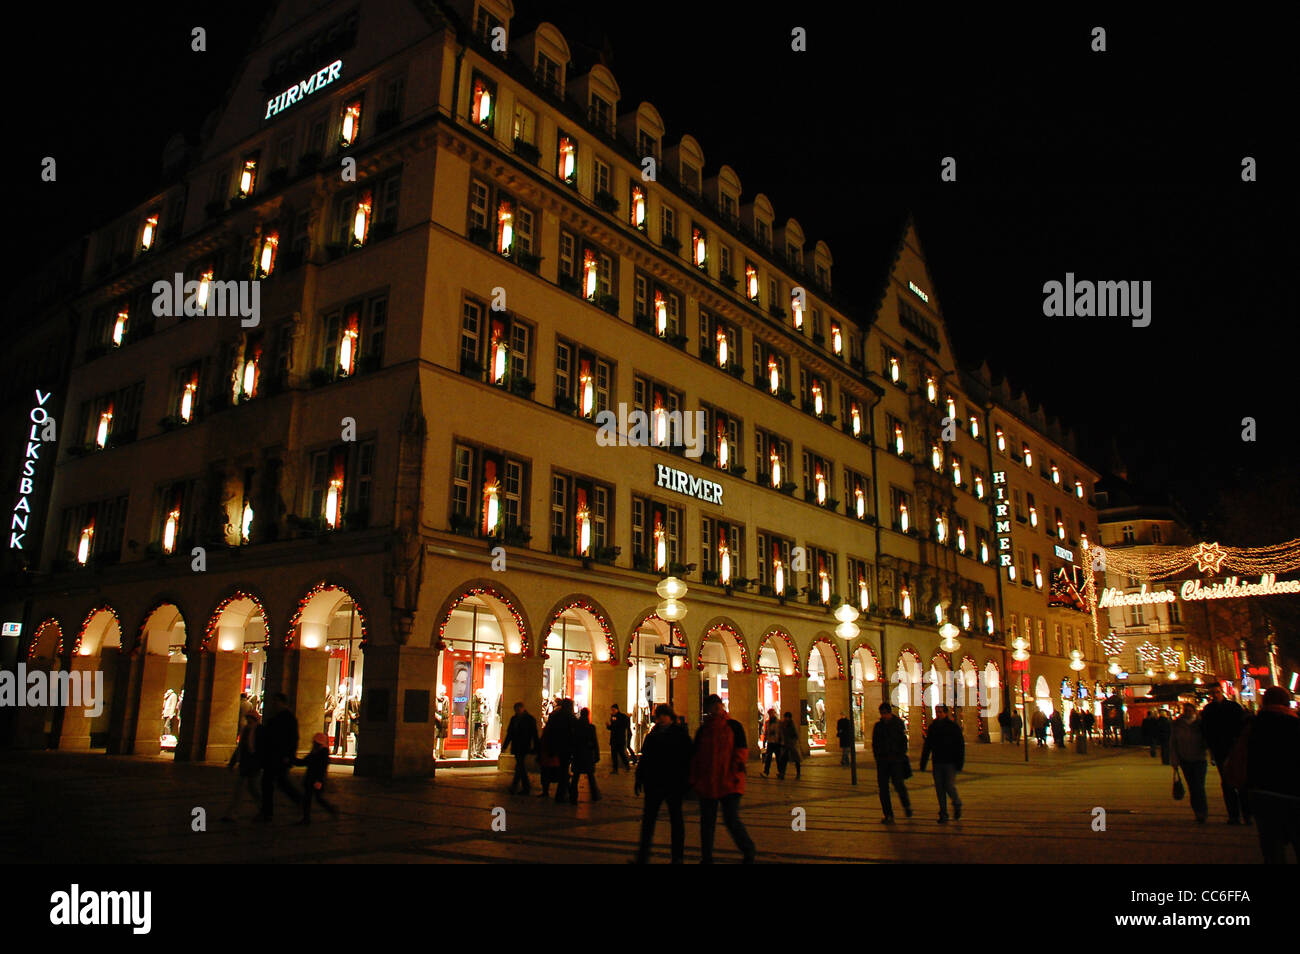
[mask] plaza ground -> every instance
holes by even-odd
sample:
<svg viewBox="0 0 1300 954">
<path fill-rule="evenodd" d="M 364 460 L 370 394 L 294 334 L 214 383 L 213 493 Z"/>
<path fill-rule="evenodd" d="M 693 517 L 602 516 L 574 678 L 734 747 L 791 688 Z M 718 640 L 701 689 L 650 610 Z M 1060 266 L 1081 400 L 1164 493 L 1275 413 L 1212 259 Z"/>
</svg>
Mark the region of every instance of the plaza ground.
<svg viewBox="0 0 1300 954">
<path fill-rule="evenodd" d="M 435 779 L 386 781 L 353 777 L 348 769 L 332 765 L 328 791 L 341 810 L 335 819 L 317 808 L 312 826 L 294 825 L 299 813 L 278 793 L 273 824 L 255 824 L 247 795 L 237 823 L 221 823 L 233 778 L 221 765 L 174 763 L 170 759 L 53 752 L 0 753 L 0 858 L 9 863 L 490 862 L 623 863 L 635 852 L 641 808 L 629 775 L 610 776 L 606 751 L 597 775 L 603 800 L 590 802 L 585 779 L 577 807 L 536 797 L 521 797 L 506 793 L 509 776 L 487 767 L 439 769 Z M 962 820 L 939 825 L 931 777 L 917 773 L 909 782 L 916 814 L 882 826 L 873 764 L 859 753 L 859 785 L 854 789 L 837 755 L 816 755 L 804 765 L 803 780 L 763 778 L 753 766 L 741 813 L 764 863 L 856 862 L 863 863 L 1255 863 L 1261 859 L 1253 827 L 1227 826 L 1215 767 L 1209 769 L 1210 822 L 1196 825 L 1188 801 L 1171 799 L 1171 769 L 1139 749 L 1033 750 L 1026 765 L 1021 748 L 989 743 L 968 748 L 967 770 L 957 779 L 965 807 Z M 699 861 L 697 807 L 687 803 L 687 862 Z M 715 856 L 720 863 L 740 860 L 720 823 Z M 660 817 L 654 861 L 667 861 L 668 819 Z M 191 830 L 195 807 L 206 808 L 207 832 Z M 495 807 L 505 808 L 505 832 L 491 830 Z M 1106 810 L 1106 831 L 1093 831 L 1093 809 Z M 796 807 L 806 811 L 806 831 L 791 830 Z"/>
</svg>

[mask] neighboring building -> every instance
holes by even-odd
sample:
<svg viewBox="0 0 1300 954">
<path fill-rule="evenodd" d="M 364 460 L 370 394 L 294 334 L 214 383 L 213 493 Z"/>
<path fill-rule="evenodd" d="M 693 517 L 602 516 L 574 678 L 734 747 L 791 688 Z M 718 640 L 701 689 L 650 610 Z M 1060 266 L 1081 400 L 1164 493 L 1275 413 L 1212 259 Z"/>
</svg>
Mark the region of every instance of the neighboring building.
<svg viewBox="0 0 1300 954">
<path fill-rule="evenodd" d="M 854 314 L 832 293 L 833 256 L 723 165 L 711 167 L 690 135 L 669 144 L 654 106 L 626 104 L 604 65 L 579 63 L 553 25 L 516 25 L 508 0 L 435 4 L 371 0 L 323 4 L 296 22 L 283 7 L 271 17 L 185 179 L 92 237 L 65 431 L 32 616 L 32 663 L 105 671 L 115 704 L 94 724 L 76 712 L 33 714 L 24 728 L 28 745 L 50 731 L 61 746 L 225 758 L 233 748 L 240 694 L 288 693 L 305 731 L 325 726 L 360 774 L 428 773 L 442 688 L 449 700 L 448 758 L 494 757 L 503 714 L 520 699 L 536 714 L 568 695 L 602 718 L 615 701 L 644 729 L 653 703 L 669 700 L 695 726 L 705 694 L 718 691 L 752 733 L 766 707 L 803 713 L 812 746 L 853 701 L 860 729 L 873 723 L 884 677 L 901 673 L 914 745 L 938 700 L 921 689 L 949 682 L 1002 684 L 1009 632 L 1033 633 L 1029 671 L 1040 705 L 1062 704 L 1066 677 L 1094 686 L 1104 667 L 1083 616 L 1052 595 L 1055 571 L 1078 566 L 1082 535 L 1097 536 L 1090 470 L 1055 424 L 983 373 L 959 373 L 914 229 L 900 223 L 876 314 Z M 228 305 L 258 278 L 258 317 L 166 317 L 153 283 L 180 274 L 192 293 Z M 656 583 L 669 574 L 688 582 L 687 619 L 673 628 L 658 616 Z M 1003 572 L 992 510 L 998 473 L 1017 505 Z M 830 610 L 843 599 L 863 612 L 847 659 Z M 971 690 L 958 714 L 969 739 L 997 737 L 997 722 L 980 717 Z M 937 629 L 946 619 L 961 629 L 959 650 L 941 653 Z M 1088 661 L 1078 677 L 1068 666 L 1071 647 Z"/>
</svg>

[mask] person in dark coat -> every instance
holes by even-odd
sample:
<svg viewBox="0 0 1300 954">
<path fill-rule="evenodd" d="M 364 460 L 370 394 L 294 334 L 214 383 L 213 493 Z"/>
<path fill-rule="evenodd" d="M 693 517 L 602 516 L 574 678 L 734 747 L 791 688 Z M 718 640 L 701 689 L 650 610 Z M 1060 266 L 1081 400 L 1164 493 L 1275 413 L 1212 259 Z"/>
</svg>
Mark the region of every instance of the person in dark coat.
<svg viewBox="0 0 1300 954">
<path fill-rule="evenodd" d="M 796 769 L 796 779 L 801 778 L 801 755 L 798 734 L 798 727 L 793 721 L 792 712 L 785 712 L 780 727 L 780 752 L 778 762 L 778 779 L 784 779 L 787 766 L 792 760 Z"/>
<path fill-rule="evenodd" d="M 277 787 L 294 801 L 296 806 L 302 806 L 303 794 L 288 780 L 288 770 L 296 759 L 298 744 L 298 722 L 293 712 L 289 709 L 287 696 L 281 693 L 273 696 L 271 702 L 272 714 L 261 727 L 256 738 L 255 745 L 261 753 L 262 773 L 262 812 L 257 818 L 261 821 L 270 821 L 272 817 L 274 791 Z"/>
<path fill-rule="evenodd" d="M 1023 718 L 1017 710 L 1011 714 L 1011 721 L 1012 743 L 1019 743 L 1023 729 Z"/>
<path fill-rule="evenodd" d="M 258 752 L 255 745 L 256 735 L 260 727 L 260 720 L 255 711 L 250 709 L 243 718 L 237 746 L 228 764 L 228 768 L 233 770 L 238 764 L 238 772 L 226 813 L 221 817 L 222 821 L 233 822 L 241 791 L 246 787 L 257 805 L 261 798 L 257 782 L 262 769 Z"/>
<path fill-rule="evenodd" d="M 768 720 L 764 723 L 762 737 L 764 748 L 763 775 L 768 777 L 773 757 L 777 759 L 778 771 L 779 775 L 783 773 L 783 760 L 781 756 L 781 743 L 780 720 L 775 709 L 768 709 Z"/>
<path fill-rule="evenodd" d="M 1058 710 L 1053 712 L 1049 719 L 1049 722 L 1052 738 L 1056 747 L 1059 748 L 1063 746 L 1065 733 L 1063 720 Z"/>
<path fill-rule="evenodd" d="M 612 774 L 618 774 L 620 761 L 625 769 L 630 769 L 629 755 L 629 742 L 631 734 L 631 722 L 627 715 L 621 712 L 618 704 L 612 704 L 611 709 L 611 717 L 606 727 L 609 732 L 609 742 L 612 766 Z"/>
<path fill-rule="evenodd" d="M 337 814 L 337 808 L 323 797 L 323 791 L 328 765 L 330 740 L 324 732 L 314 734 L 312 749 L 305 758 L 295 760 L 295 764 L 306 766 L 302 804 L 303 814 L 300 824 L 309 824 L 311 802 L 314 797 L 332 816 Z"/>
<path fill-rule="evenodd" d="M 998 714 L 998 722 L 1000 727 L 1001 741 L 1006 742 L 1013 742 L 1014 740 L 1011 735 L 1011 718 L 1010 714 L 1006 709 Z"/>
<path fill-rule="evenodd" d="M 639 846 L 635 861 L 643 864 L 648 862 L 655 827 L 660 806 L 667 802 L 671 831 L 671 862 L 678 865 L 684 861 L 685 828 L 682 807 L 682 799 L 688 785 L 692 748 L 690 737 L 680 723 L 676 722 L 671 708 L 664 703 L 655 708 L 655 726 L 645 738 L 635 772 L 634 793 L 640 795 L 644 789 L 645 798 Z"/>
<path fill-rule="evenodd" d="M 1082 730 L 1082 713 L 1076 708 L 1072 708 L 1068 720 L 1069 739 L 1073 740 L 1077 740 Z"/>
<path fill-rule="evenodd" d="M 573 754 L 575 721 L 571 700 L 561 699 L 548 718 L 541 737 L 540 759 L 541 763 L 541 798 L 549 796 L 549 787 L 553 782 L 557 787 L 555 798 L 557 804 L 564 801 L 570 787 L 569 768 Z"/>
<path fill-rule="evenodd" d="M 1157 747 L 1159 743 L 1156 726 L 1157 720 L 1153 711 L 1148 711 L 1141 724 L 1141 730 L 1143 741 L 1149 746 L 1149 754 L 1153 759 L 1157 753 Z"/>
<path fill-rule="evenodd" d="M 1172 722 L 1169 718 L 1166 710 L 1162 708 L 1155 725 L 1155 734 L 1160 747 L 1162 763 L 1166 765 L 1170 765 L 1170 743 L 1172 735 Z"/>
<path fill-rule="evenodd" d="M 881 823 L 893 823 L 894 815 L 889 788 L 892 784 L 900 799 L 906 816 L 911 818 L 913 813 L 905 780 L 910 771 L 908 759 L 908 741 L 901 720 L 893 714 L 891 705 L 886 702 L 879 706 L 880 719 L 872 730 L 872 750 L 876 763 L 879 796 L 884 816 Z"/>
<path fill-rule="evenodd" d="M 590 711 L 586 708 L 582 708 L 574 730 L 572 761 L 572 774 L 569 790 L 569 801 L 575 805 L 578 800 L 578 784 L 580 776 L 585 775 L 588 779 L 593 802 L 601 799 L 595 776 L 595 766 L 599 759 L 598 739 L 595 726 L 590 723 Z"/>
<path fill-rule="evenodd" d="M 956 774 L 964 768 L 964 739 L 957 724 L 949 718 L 949 708 L 945 705 L 939 705 L 936 709 L 936 716 L 925 737 L 920 762 L 921 771 L 925 770 L 927 761 L 933 756 L 933 776 L 939 803 L 939 824 L 948 822 L 947 799 L 951 797 L 953 805 L 953 820 L 960 820 L 962 812 L 962 804 L 955 785 Z"/>
<path fill-rule="evenodd" d="M 850 750 L 855 742 L 852 722 L 848 717 L 841 714 L 837 722 L 836 733 L 838 742 L 841 749 L 841 765 L 846 766 L 850 764 Z"/>
<path fill-rule="evenodd" d="M 703 721 L 696 734 L 689 778 L 700 799 L 701 845 L 701 862 L 712 863 L 718 808 L 722 809 L 724 823 L 741 853 L 744 863 L 755 863 L 756 850 L 739 815 L 739 807 L 746 785 L 747 740 L 741 723 L 729 717 L 719 695 L 711 693 L 705 701 Z"/>
<path fill-rule="evenodd" d="M 1242 732 L 1246 721 L 1245 712 L 1239 704 L 1224 697 L 1221 687 L 1215 684 L 1210 690 L 1211 700 L 1202 708 L 1200 719 L 1205 741 L 1220 777 L 1221 789 L 1228 816 L 1228 824 L 1234 825 L 1251 821 L 1249 804 L 1244 792 L 1239 792 L 1225 777 L 1225 767 L 1234 744 Z"/>
<path fill-rule="evenodd" d="M 1244 728 L 1246 757 L 1245 778 L 1264 861 L 1268 863 L 1285 863 L 1289 846 L 1300 862 L 1300 719 L 1291 705 L 1291 695 L 1284 687 L 1274 686 L 1265 690 L 1262 709 Z"/>
<path fill-rule="evenodd" d="M 516 702 L 513 708 L 514 712 L 501 746 L 502 751 L 508 751 L 515 757 L 515 771 L 508 790 L 513 795 L 517 790 L 526 796 L 530 791 L 530 783 L 527 768 L 527 756 L 538 749 L 538 733 L 535 719 L 528 713 L 522 702 Z"/>
</svg>

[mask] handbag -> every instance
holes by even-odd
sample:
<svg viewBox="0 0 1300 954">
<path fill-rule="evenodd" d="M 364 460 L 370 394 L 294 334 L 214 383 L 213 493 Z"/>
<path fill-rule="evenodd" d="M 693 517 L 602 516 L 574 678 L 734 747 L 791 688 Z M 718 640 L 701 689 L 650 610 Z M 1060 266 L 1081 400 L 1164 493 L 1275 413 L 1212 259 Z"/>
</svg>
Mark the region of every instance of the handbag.
<svg viewBox="0 0 1300 954">
<path fill-rule="evenodd" d="M 1174 800 L 1183 800 L 1185 793 L 1185 787 L 1178 768 L 1174 768 L 1174 777 L 1172 791 L 1172 796 Z"/>
<path fill-rule="evenodd" d="M 904 780 L 912 777 L 913 773 L 910 763 L 910 759 L 905 758 L 902 763 L 901 775 Z"/>
</svg>

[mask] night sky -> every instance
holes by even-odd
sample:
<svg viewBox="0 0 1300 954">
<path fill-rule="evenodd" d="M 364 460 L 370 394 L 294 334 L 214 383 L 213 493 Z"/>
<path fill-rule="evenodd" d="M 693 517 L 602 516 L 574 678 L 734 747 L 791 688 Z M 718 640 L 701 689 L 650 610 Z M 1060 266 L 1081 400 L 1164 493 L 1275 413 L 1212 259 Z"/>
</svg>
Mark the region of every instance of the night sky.
<svg viewBox="0 0 1300 954">
<path fill-rule="evenodd" d="M 520 19 L 554 21 L 575 48 L 609 46 L 625 110 L 646 98 L 664 115 L 669 144 L 685 132 L 700 140 L 711 170 L 726 162 L 738 171 L 748 197 L 761 190 L 771 198 L 779 221 L 795 216 L 811 241 L 826 239 L 835 258 L 836 290 L 865 315 L 874 303 L 882 258 L 893 245 L 892 222 L 913 213 L 958 356 L 968 366 L 984 360 L 1079 432 L 1088 462 L 1106 472 L 1115 446 L 1135 483 L 1170 493 L 1200 520 L 1225 489 L 1270 479 L 1289 485 L 1300 456 L 1292 432 L 1297 245 L 1296 140 L 1287 28 L 1250 13 L 1250 21 L 1087 19 L 1037 10 L 1030 16 L 998 18 L 984 12 L 881 14 L 872 5 L 869 18 L 842 19 L 832 4 L 774 17 L 747 3 L 515 2 Z M 268 6 L 246 2 L 176 4 L 146 1 L 127 8 L 27 5 L 13 15 L 40 68 L 11 92 L 19 135 L 5 156 L 18 210 L 35 228 L 29 242 L 9 248 L 16 275 L 153 190 L 163 145 L 177 130 L 195 138 L 206 114 L 218 106 Z M 1141 329 L 1120 318 L 1045 318 L 1042 285 L 1068 272 L 1081 279 L 1152 281 L 1152 324 Z M 47 154 L 59 159 L 57 184 L 39 183 L 39 162 Z M 208 27 L 208 53 L 190 52 L 189 29 Z M 1259 182 L 1241 182 L 1241 157 L 1257 159 Z M 1107 53 L 1089 50 L 1093 26 L 1107 27 Z M 957 158 L 957 182 L 939 182 L 943 156 Z M 807 28 L 808 52 L 791 52 L 790 31 Z M 1240 440 L 1245 416 L 1257 420 L 1258 442 Z"/>
</svg>

